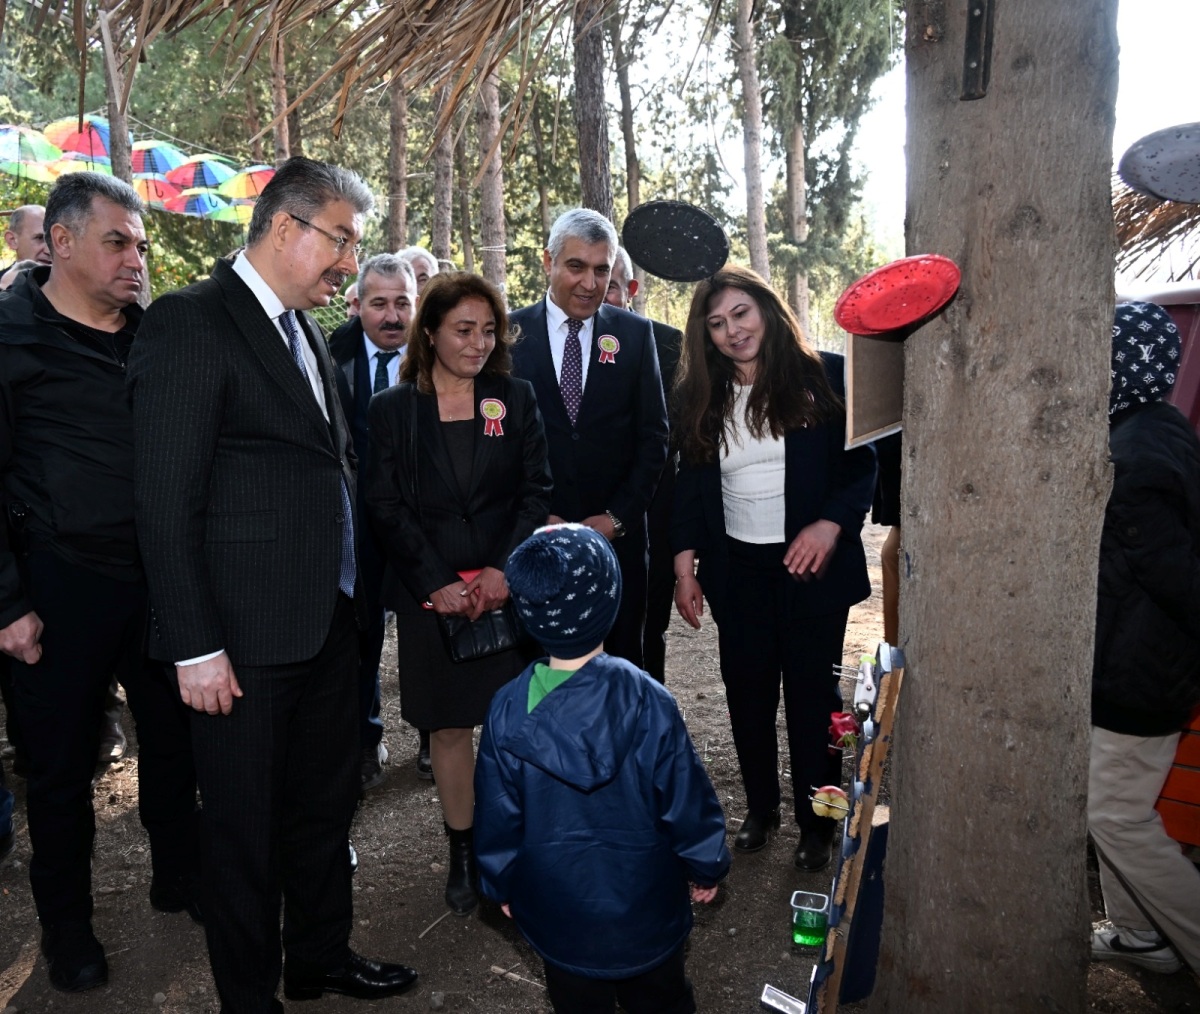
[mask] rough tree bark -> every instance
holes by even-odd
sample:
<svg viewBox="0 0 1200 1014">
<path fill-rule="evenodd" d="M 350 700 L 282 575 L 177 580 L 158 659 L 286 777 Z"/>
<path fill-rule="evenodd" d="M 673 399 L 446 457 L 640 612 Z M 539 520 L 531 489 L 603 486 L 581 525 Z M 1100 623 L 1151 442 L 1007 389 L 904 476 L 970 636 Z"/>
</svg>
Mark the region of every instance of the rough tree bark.
<svg viewBox="0 0 1200 1014">
<path fill-rule="evenodd" d="M 539 98 L 535 98 L 530 120 L 535 149 L 535 159 L 538 179 L 539 213 L 542 228 L 541 235 L 546 238 L 552 225 L 549 208 L 548 189 L 546 174 L 545 151 L 540 119 Z"/>
<path fill-rule="evenodd" d="M 611 23 L 610 38 L 621 104 L 620 117 L 625 156 L 627 203 L 627 213 L 632 211 L 640 205 L 640 165 L 637 154 L 633 104 L 629 70 L 632 56 L 627 55 L 622 38 L 622 21 L 614 17 Z M 644 314 L 646 297 L 645 272 L 640 266 L 634 265 L 634 278 L 639 282 L 639 290 L 634 299 L 634 308 L 637 313 Z M 644 19 L 639 19 L 633 30 L 632 37 L 635 44 L 639 35 L 644 29 Z"/>
<path fill-rule="evenodd" d="M 581 0 L 576 4 L 574 27 L 574 74 L 575 92 L 574 113 L 578 141 L 582 206 L 592 209 L 613 220 L 614 208 L 604 82 L 604 55 L 602 25 L 596 16 L 602 5 L 600 0 Z"/>
<path fill-rule="evenodd" d="M 447 129 L 439 140 L 434 152 L 434 200 L 431 251 L 438 261 L 449 261 L 451 252 L 453 189 L 453 142 L 451 131 Z M 442 109 L 449 100 L 449 89 L 443 87 L 438 97 L 438 118 L 440 119 Z"/>
<path fill-rule="evenodd" d="M 121 65 L 129 59 L 129 53 L 122 54 L 119 41 L 114 32 L 114 25 L 107 11 L 100 11 L 98 15 L 100 23 L 106 99 L 106 109 L 110 128 L 109 151 L 112 175 L 131 185 L 133 181 L 132 166 L 132 149 L 129 136 L 127 116 L 121 108 L 121 96 L 125 85 Z M 134 73 L 137 67 L 131 67 L 129 73 Z"/>
<path fill-rule="evenodd" d="M 261 119 L 257 98 L 255 94 L 255 81 L 251 78 L 247 77 L 244 82 L 245 86 L 244 90 L 246 135 L 254 138 L 252 145 L 252 158 L 257 165 L 264 162 L 265 154 L 262 139 L 258 135 L 262 128 Z"/>
<path fill-rule="evenodd" d="M 289 129 L 288 119 L 284 114 L 288 104 L 286 80 L 285 51 L 284 40 L 277 27 L 273 30 L 271 49 L 271 80 L 274 156 L 276 164 L 283 162 L 290 156 Z"/>
<path fill-rule="evenodd" d="M 754 0 L 738 0 L 735 29 L 735 60 L 740 80 L 743 100 L 744 171 L 746 179 L 746 199 L 747 235 L 751 266 L 762 277 L 769 279 L 769 265 L 766 237 L 766 228 L 762 173 L 762 103 L 756 61 L 756 47 L 753 21 Z"/>
<path fill-rule="evenodd" d="M 1079 0 L 1070 4 L 1009 0 L 996 2 L 990 88 L 982 100 L 959 101 L 968 10 L 925 0 L 908 0 L 908 251 L 947 254 L 963 268 L 962 286 L 952 306 L 906 341 L 901 630 L 908 668 L 899 710 L 880 972 L 872 1012 L 1082 1012 L 1086 1005 L 1085 803 L 1098 542 L 1109 485 L 1107 421 L 1114 240 L 1109 187 L 1117 61 L 1114 0 Z"/>
<path fill-rule="evenodd" d="M 407 118 L 407 95 L 402 78 L 395 73 L 389 87 L 389 151 L 388 174 L 388 246 L 391 251 L 397 251 L 407 246 L 407 145 L 408 141 Z"/>
<path fill-rule="evenodd" d="M 460 246 L 464 271 L 474 273 L 476 269 L 473 239 L 472 189 L 473 171 L 467 160 L 466 131 L 459 131 L 455 147 L 455 168 L 458 184 L 459 230 Z"/>
<path fill-rule="evenodd" d="M 787 152 L 786 179 L 787 191 L 788 237 L 791 242 L 799 246 L 804 244 L 808 237 L 806 163 L 806 146 L 802 103 L 797 102 Z M 810 334 L 808 275 L 805 269 L 798 266 L 788 275 L 788 302 L 796 313 L 805 334 Z"/>
<path fill-rule="evenodd" d="M 477 101 L 476 118 L 480 157 L 487 160 L 484 164 L 480 198 L 483 276 L 504 291 L 506 274 L 506 232 L 504 212 L 504 184 L 500 150 L 496 143 L 500 131 L 499 76 L 494 70 L 482 81 Z"/>
</svg>

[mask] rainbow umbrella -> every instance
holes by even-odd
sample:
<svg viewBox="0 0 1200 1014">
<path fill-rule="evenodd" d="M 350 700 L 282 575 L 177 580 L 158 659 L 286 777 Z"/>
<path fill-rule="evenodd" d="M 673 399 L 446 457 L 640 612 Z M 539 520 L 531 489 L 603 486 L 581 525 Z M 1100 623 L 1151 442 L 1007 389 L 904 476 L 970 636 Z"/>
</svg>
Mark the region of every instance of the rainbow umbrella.
<svg viewBox="0 0 1200 1014">
<path fill-rule="evenodd" d="M 79 127 L 79 118 L 72 117 L 56 121 L 48 125 L 44 131 L 47 138 L 65 151 L 73 151 L 92 156 L 108 156 L 110 152 L 110 128 L 107 119 L 98 116 L 84 115 L 82 131 Z M 132 145 L 132 134 L 129 141 Z"/>
<path fill-rule="evenodd" d="M 47 162 L 61 157 L 62 153 L 61 149 L 46 138 L 43 133 L 29 127 L 7 124 L 0 126 L 0 160 L 18 162 Z"/>
<path fill-rule="evenodd" d="M 237 173 L 222 160 L 216 159 L 208 155 L 196 155 L 188 158 L 179 166 L 167 172 L 166 176 L 169 181 L 186 189 L 199 188 L 214 188 L 233 177 Z"/>
<path fill-rule="evenodd" d="M 162 206 L 165 210 L 197 217 L 207 218 L 219 210 L 229 206 L 225 200 L 206 188 L 198 187 L 185 189 L 179 194 L 164 201 Z"/>
<path fill-rule="evenodd" d="M 135 175 L 133 183 L 134 188 L 146 203 L 155 207 L 162 207 L 167 200 L 180 195 L 182 191 L 180 187 L 168 181 L 162 173 L 141 173 Z"/>
<path fill-rule="evenodd" d="M 217 188 L 218 193 L 226 197 L 234 199 L 256 198 L 275 175 L 275 168 L 265 165 L 255 165 L 239 171 L 236 175 L 220 184 Z"/>
<path fill-rule="evenodd" d="M 135 142 L 132 147 L 132 171 L 136 174 L 158 173 L 163 174 L 183 164 L 188 156 L 175 146 L 165 142 L 154 140 Z"/>
<path fill-rule="evenodd" d="M 234 222 L 243 225 L 248 225 L 252 217 L 254 209 L 254 204 L 234 204 L 219 209 L 209 216 L 212 220 Z"/>
<path fill-rule="evenodd" d="M 0 162 L 0 172 L 9 175 L 23 179 L 40 182 L 51 182 L 56 179 L 56 174 L 47 166 L 40 163 L 16 160 L 5 160 Z"/>
<path fill-rule="evenodd" d="M 56 176 L 81 171 L 92 171 L 107 175 L 112 175 L 111 160 L 103 156 L 93 156 L 73 151 L 63 152 L 62 157 L 46 164 L 47 168 Z"/>
</svg>

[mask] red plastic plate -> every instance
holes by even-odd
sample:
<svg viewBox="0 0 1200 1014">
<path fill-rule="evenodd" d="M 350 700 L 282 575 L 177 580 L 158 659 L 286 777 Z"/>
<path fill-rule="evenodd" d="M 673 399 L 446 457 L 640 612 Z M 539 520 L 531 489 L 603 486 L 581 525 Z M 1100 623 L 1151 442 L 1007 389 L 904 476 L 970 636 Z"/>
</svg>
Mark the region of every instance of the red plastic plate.
<svg viewBox="0 0 1200 1014">
<path fill-rule="evenodd" d="M 858 279 L 843 292 L 834 309 L 835 320 L 845 331 L 860 335 L 876 335 L 905 328 L 939 310 L 952 298 L 960 283 L 961 273 L 955 262 L 941 255 L 931 254 L 903 258 L 876 269 Z"/>
</svg>

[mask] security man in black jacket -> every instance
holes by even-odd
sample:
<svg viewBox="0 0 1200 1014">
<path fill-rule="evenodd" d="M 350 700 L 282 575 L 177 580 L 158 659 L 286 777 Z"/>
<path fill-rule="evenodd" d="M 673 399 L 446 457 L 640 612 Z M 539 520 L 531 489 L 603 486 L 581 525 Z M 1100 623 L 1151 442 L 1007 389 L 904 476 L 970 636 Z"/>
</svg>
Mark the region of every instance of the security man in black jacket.
<svg viewBox="0 0 1200 1014">
<path fill-rule="evenodd" d="M 110 177 L 84 171 L 63 177 L 51 191 L 44 220 L 53 264 L 26 272 L 0 299 L 0 475 L 7 526 L 0 526 L 0 650 L 10 657 L 16 714 L 30 759 L 27 804 L 32 853 L 30 878 L 52 985 L 67 992 L 88 989 L 108 981 L 104 952 L 92 930 L 91 857 L 95 828 L 91 789 L 106 689 L 114 672 L 126 688 L 139 733 L 139 814 L 150 836 L 154 875 L 149 896 L 155 908 L 199 914 L 195 904 L 196 791 L 184 710 L 173 685 L 145 661 L 147 597 L 134 528 L 134 422 L 126 391 L 126 361 L 138 324 L 147 245 L 140 198 L 131 187 Z"/>
</svg>

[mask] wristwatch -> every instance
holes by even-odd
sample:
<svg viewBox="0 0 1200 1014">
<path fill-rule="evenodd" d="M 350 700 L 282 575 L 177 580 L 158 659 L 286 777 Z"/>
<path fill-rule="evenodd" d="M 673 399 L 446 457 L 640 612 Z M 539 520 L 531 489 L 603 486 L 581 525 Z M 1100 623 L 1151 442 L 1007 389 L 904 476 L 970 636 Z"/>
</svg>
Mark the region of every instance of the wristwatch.
<svg viewBox="0 0 1200 1014">
<path fill-rule="evenodd" d="M 605 513 L 612 524 L 614 529 L 613 536 L 614 539 L 623 535 L 626 533 L 626 528 L 623 522 L 614 515 L 612 511 L 606 509 Z"/>
</svg>

